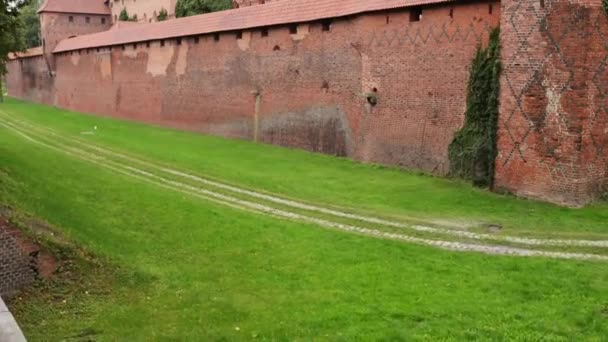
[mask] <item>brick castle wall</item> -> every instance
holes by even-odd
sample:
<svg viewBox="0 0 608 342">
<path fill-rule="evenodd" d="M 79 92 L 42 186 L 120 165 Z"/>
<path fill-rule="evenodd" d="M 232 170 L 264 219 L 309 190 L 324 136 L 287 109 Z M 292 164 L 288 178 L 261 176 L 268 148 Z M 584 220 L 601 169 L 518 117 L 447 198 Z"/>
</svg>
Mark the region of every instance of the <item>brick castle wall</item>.
<svg viewBox="0 0 608 342">
<path fill-rule="evenodd" d="M 322 23 L 299 24 L 295 34 L 289 26 L 269 28 L 267 37 L 258 29 L 243 31 L 240 40 L 235 32 L 219 34 L 217 42 L 213 34 L 186 38 L 144 43 L 56 54 L 57 70 L 51 103 L 65 108 L 120 117 L 224 136 L 254 140 L 375 162 L 425 170 L 444 175 L 448 169 L 447 149 L 455 131 L 462 126 L 470 64 L 478 44 L 486 41 L 489 31 L 498 25 L 500 14 L 499 3 L 478 2 L 424 8 L 421 20 L 412 22 L 409 10 L 390 11 L 334 20 L 326 32 Z M 379 103 L 372 107 L 365 97 L 376 89 Z"/>
<path fill-rule="evenodd" d="M 584 205 L 607 191 L 608 178 L 608 46 L 605 41 L 608 36 L 608 21 L 599 1 L 575 0 L 502 0 L 501 38 L 504 70 L 501 82 L 501 100 L 498 147 L 500 152 L 496 162 L 496 186 L 523 196 L 537 198 L 570 205 Z"/>
<path fill-rule="evenodd" d="M 81 14 L 67 13 L 44 12 L 40 14 L 41 32 L 43 39 L 43 47 L 46 58 L 50 66 L 51 70 L 55 70 L 54 57 L 52 53 L 58 42 L 71 37 L 99 32 L 108 30 L 112 24 L 111 15 L 105 15 Z"/>
<path fill-rule="evenodd" d="M 38 57 L 24 58 L 7 62 L 8 73 L 6 77 L 8 95 L 34 102 L 52 104 L 54 97 L 54 79 L 50 74 L 44 56 L 36 56 Z"/>
</svg>

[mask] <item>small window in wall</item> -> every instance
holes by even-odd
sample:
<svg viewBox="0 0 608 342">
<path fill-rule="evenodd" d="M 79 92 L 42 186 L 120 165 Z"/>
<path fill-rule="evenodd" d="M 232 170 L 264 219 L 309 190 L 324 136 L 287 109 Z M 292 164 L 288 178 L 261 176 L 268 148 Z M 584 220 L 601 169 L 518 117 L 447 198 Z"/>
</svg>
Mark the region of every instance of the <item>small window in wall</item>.
<svg viewBox="0 0 608 342">
<path fill-rule="evenodd" d="M 68 18 L 69 22 L 73 22 L 74 20 L 73 16 L 69 16 Z"/>
<path fill-rule="evenodd" d="M 261 36 L 264 37 L 268 37 L 269 33 L 268 29 L 267 28 L 263 28 L 261 31 Z"/>
<path fill-rule="evenodd" d="M 90 23 L 90 17 L 85 17 L 85 21 L 87 24 Z"/>
<path fill-rule="evenodd" d="M 133 49 L 136 50 L 137 48 L 137 43 L 134 43 L 133 45 Z"/>
<path fill-rule="evenodd" d="M 416 22 L 421 20 L 422 18 L 422 8 L 420 7 L 412 7 L 410 11 L 410 22 Z"/>
<path fill-rule="evenodd" d="M 101 24 L 105 24 L 106 22 L 106 18 L 101 18 Z"/>
<path fill-rule="evenodd" d="M 164 40 L 160 40 L 160 46 L 163 47 L 165 46 L 165 44 Z"/>
<path fill-rule="evenodd" d="M 197 36 L 195 37 L 194 38 L 194 42 L 195 44 L 199 44 L 199 42 L 200 38 Z"/>
<path fill-rule="evenodd" d="M 181 38 L 177 38 L 176 41 L 176 45 L 181 45 Z"/>
<path fill-rule="evenodd" d="M 236 39 L 242 39 L 243 34 L 242 31 L 237 31 L 236 34 Z"/>
<path fill-rule="evenodd" d="M 452 18 L 453 18 L 454 12 L 453 8 L 450 8 L 449 11 L 449 17 Z"/>
<path fill-rule="evenodd" d="M 489 14 L 492 15 L 493 13 L 493 4 L 489 4 Z"/>
<path fill-rule="evenodd" d="M 220 40 L 220 35 L 219 33 L 215 33 L 214 36 L 214 40 L 215 42 L 219 42 Z"/>
<path fill-rule="evenodd" d="M 332 22 L 329 20 L 327 20 L 322 22 L 322 31 L 330 31 Z"/>
<path fill-rule="evenodd" d="M 290 34 L 297 34 L 298 30 L 298 26 L 294 24 L 292 25 L 290 25 L 289 28 Z"/>
<path fill-rule="evenodd" d="M 121 48 L 124 52 L 125 49 L 125 45 L 122 45 Z"/>
<path fill-rule="evenodd" d="M 146 42 L 146 48 L 150 48 L 150 42 L 148 42 L 150 41 Z"/>
</svg>

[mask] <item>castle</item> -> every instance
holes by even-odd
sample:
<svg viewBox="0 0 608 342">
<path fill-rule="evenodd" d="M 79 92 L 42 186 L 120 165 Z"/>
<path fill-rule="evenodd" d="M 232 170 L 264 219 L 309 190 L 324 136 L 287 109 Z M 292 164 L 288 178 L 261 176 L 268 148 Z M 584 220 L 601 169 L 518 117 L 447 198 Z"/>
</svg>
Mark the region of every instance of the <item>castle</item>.
<svg viewBox="0 0 608 342">
<path fill-rule="evenodd" d="M 490 30 L 499 26 L 503 70 L 500 83 L 500 100 L 494 189 L 571 206 L 582 206 L 602 196 L 608 186 L 608 20 L 599 0 L 267 0 L 236 0 L 232 10 L 174 19 L 175 0 L 46 0 L 39 12 L 42 26 L 43 47 L 11 55 L 7 85 L 10 96 L 80 111 L 136 120 L 211 134 L 300 148 L 370 162 L 406 167 L 445 176 L 449 170 L 448 147 L 464 120 L 469 72 L 478 45 L 487 43 Z M 116 22 L 122 8 L 137 16 L 139 22 Z M 161 8 L 167 9 L 170 20 L 155 22 Z"/>
</svg>

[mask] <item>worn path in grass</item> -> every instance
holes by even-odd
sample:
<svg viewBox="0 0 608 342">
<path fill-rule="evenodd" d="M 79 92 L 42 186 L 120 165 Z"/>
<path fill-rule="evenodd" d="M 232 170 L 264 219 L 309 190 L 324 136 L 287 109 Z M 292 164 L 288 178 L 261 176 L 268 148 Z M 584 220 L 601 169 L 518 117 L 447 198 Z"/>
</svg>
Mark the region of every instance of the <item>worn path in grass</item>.
<svg viewBox="0 0 608 342">
<path fill-rule="evenodd" d="M 458 253 L 387 239 L 378 239 L 326 229 L 318 229 L 320 225 L 251 212 L 199 197 L 199 191 L 177 191 L 175 184 L 162 183 L 158 177 L 187 186 L 302 215 L 354 226 L 373 225 L 377 230 L 435 240 L 453 241 L 446 235 L 376 224 L 297 208 L 211 186 L 107 155 L 81 144 L 73 144 L 14 123 L 20 133 L 54 148 L 35 143 L 6 127 L 0 127 L 0 199 L 41 218 L 87 250 L 112 261 L 102 274 L 115 272 L 115 266 L 129 270 L 109 277 L 88 274 L 81 285 L 57 285 L 48 293 L 31 293 L 10 307 L 30 341 L 89 339 L 100 341 L 203 340 L 600 340 L 608 334 L 608 269 L 605 262 L 512 257 L 472 253 Z M 603 253 L 601 248 L 553 246 L 571 252 Z M 192 168 L 172 162 L 170 168 L 200 175 L 203 168 Z M 98 140 L 103 132 L 82 138 L 106 150 L 109 145 Z M 155 165 L 162 159 L 144 152 L 130 151 L 129 156 L 143 156 Z M 366 216 L 384 217 L 385 212 L 362 211 Z M 461 242 L 492 244 L 487 240 L 456 239 Z M 370 174 L 384 175 L 386 170 L 371 169 Z M 96 163 L 112 164 L 117 170 L 106 169 Z M 268 189 L 264 186 L 241 186 L 237 188 Z M 12 113 L 39 126 L 48 126 Z M 160 139 L 165 130 L 155 129 Z M 304 196 L 307 204 L 318 203 Z M 268 146 L 256 146 L 259 153 Z M 295 190 L 290 198 L 300 196 Z"/>
<path fill-rule="evenodd" d="M 399 240 L 453 250 L 478 252 L 507 255 L 606 260 L 604 253 L 594 254 L 559 250 L 536 250 L 496 244 L 504 241 L 515 245 L 589 247 L 604 248 L 608 247 L 608 240 L 556 240 L 523 238 L 508 236 L 499 236 L 402 223 L 379 218 L 360 215 L 303 203 L 253 191 L 202 178 L 198 176 L 162 166 L 100 147 L 78 139 L 64 137 L 52 130 L 10 117 L 1 111 L 2 125 L 29 141 L 67 154 L 126 175 L 151 182 L 163 187 L 187 193 L 224 204 L 280 217 L 314 223 L 322 227 L 336 229 L 377 237 Z M 419 236 L 406 235 L 401 232 L 393 232 L 380 229 L 359 226 L 315 216 L 311 213 L 318 213 L 333 217 L 389 227 L 415 231 Z M 181 182 L 179 177 L 246 197 L 250 200 L 237 198 L 223 193 Z M 453 241 L 457 239 L 492 240 L 493 244 L 471 243 L 464 241 Z M 441 235 L 448 235 L 451 240 L 441 239 Z M 291 209 L 291 211 L 278 207 L 277 204 Z M 303 210 L 305 213 L 294 212 L 293 209 Z M 440 236 L 423 236 L 427 233 Z"/>
<path fill-rule="evenodd" d="M 313 203 L 322 203 L 324 207 L 354 208 L 358 213 L 414 222 L 450 222 L 480 232 L 480 223 L 495 223 L 503 226 L 503 235 L 540 236 L 562 239 L 604 239 L 608 229 L 608 203 L 599 203 L 580 210 L 559 207 L 549 204 L 493 194 L 461 182 L 432 177 L 395 169 L 366 165 L 339 158 L 265 145 L 194 134 L 95 116 L 85 115 L 10 99 L 2 110 L 20 119 L 55 130 L 64 136 L 74 137 L 128 154 L 133 154 L 192 173 L 202 174 L 211 179 L 220 179 L 230 184 L 249 189 L 263 189 L 286 198 L 296 197 L 300 200 Z M 98 129 L 94 134 L 82 135 L 83 132 L 92 132 L 95 125 Z"/>
</svg>

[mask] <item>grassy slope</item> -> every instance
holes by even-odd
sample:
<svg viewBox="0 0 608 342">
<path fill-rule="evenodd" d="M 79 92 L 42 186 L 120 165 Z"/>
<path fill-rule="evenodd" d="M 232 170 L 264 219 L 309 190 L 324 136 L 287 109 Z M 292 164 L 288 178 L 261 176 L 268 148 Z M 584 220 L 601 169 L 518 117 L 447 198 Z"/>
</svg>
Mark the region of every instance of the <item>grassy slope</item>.
<svg viewBox="0 0 608 342">
<path fill-rule="evenodd" d="M 473 254 L 461 254 L 322 230 L 316 227 L 247 213 L 219 206 L 115 175 L 30 144 L 0 127 L 0 167 L 2 174 L 0 197 L 60 227 L 71 238 L 120 267 L 132 268 L 137 276 L 129 281 L 93 285 L 110 291 L 107 295 L 69 297 L 66 303 L 38 296 L 15 304 L 15 313 L 31 340 L 54 340 L 88 331 L 97 333 L 96 340 L 144 340 L 168 338 L 197 340 L 326 338 L 333 339 L 453 338 L 457 339 L 492 338 L 600 339 L 608 335 L 608 267 L 603 263 L 496 257 Z M 289 158 L 291 153 L 315 164 L 314 170 L 319 173 L 323 167 L 345 177 L 354 170 L 360 170 L 362 180 L 375 174 L 380 187 L 390 175 L 406 181 L 414 176 L 309 154 L 202 137 L 133 126 L 139 144 L 157 134 L 159 140 L 195 140 L 207 149 L 213 143 L 226 153 L 235 153 L 222 144 L 234 145 L 251 159 L 255 150 L 268 149 L 270 156 Z M 420 182 L 443 184 L 445 194 L 465 186 L 422 176 Z M 338 177 L 332 182 L 320 179 L 316 181 L 346 187 L 345 181 Z M 260 174 L 249 181 L 258 186 L 258 179 L 269 180 Z M 230 160 L 216 151 L 214 160 Z M 305 161 L 291 157 L 296 167 Z M 374 196 L 359 194 L 371 203 Z M 112 139 L 120 140 L 117 127 Z M 383 196 L 377 189 L 368 188 L 378 196 Z M 58 293 L 67 293 L 71 289 L 59 288 Z M 348 190 L 354 197 L 356 188 Z"/>
<path fill-rule="evenodd" d="M 132 152 L 241 185 L 307 200 L 357 208 L 386 215 L 426 218 L 501 223 L 508 230 L 546 234 L 565 232 L 608 233 L 608 204 L 599 204 L 580 210 L 563 208 L 548 204 L 517 199 L 487 192 L 457 181 L 448 180 L 395 169 L 379 167 L 307 152 L 170 130 L 129 122 L 78 114 L 49 107 L 10 100 L 1 110 L 19 113 L 22 117 L 55 129 L 113 147 Z M 100 133 L 92 136 L 82 136 L 80 132 L 90 130 L 97 125 Z"/>
<path fill-rule="evenodd" d="M 496 257 L 451 253 L 399 243 L 360 237 L 233 210 L 109 173 L 30 144 L 0 127 L 0 197 L 60 227 L 68 237 L 138 275 L 109 284 L 92 284 L 112 292 L 103 296 L 69 296 L 66 303 L 39 295 L 14 304 L 17 316 L 31 340 L 55 340 L 88 332 L 103 340 L 144 340 L 168 338 L 198 340 L 237 339 L 311 339 L 450 338 L 461 339 L 483 338 L 564 339 L 602 338 L 608 336 L 607 311 L 608 268 L 602 263 Z M 438 202 L 437 210 L 446 207 L 446 214 L 465 215 L 465 209 L 487 200 L 525 209 L 527 204 L 576 221 L 568 211 L 533 203 L 499 198 L 456 183 L 389 170 L 381 170 L 341 160 L 299 152 L 199 136 L 57 112 L 32 105 L 18 105 L 13 102 L 8 106 L 29 112 L 33 119 L 35 110 L 64 119 L 54 123 L 76 132 L 97 122 L 104 133 L 97 138 L 120 143 L 128 127 L 131 149 L 147 150 L 218 175 L 243 178 L 247 184 L 290 193 L 296 189 L 307 196 L 356 205 L 377 206 L 388 211 L 408 212 L 407 203 L 419 203 L 404 195 L 413 190 L 429 207 Z M 460 199 L 459 210 L 451 211 L 445 198 L 461 189 L 472 204 Z M 278 173 L 291 168 L 299 170 L 310 164 L 310 173 L 287 173 L 285 180 Z M 593 210 L 576 212 L 588 222 L 594 222 Z M 187 153 L 164 144 L 183 142 Z M 388 187 L 392 180 L 401 192 L 401 197 Z M 314 187 L 303 185 L 302 176 L 309 176 Z M 73 289 L 60 287 L 54 290 L 64 295 Z M 374 180 L 374 186 L 362 188 L 362 183 Z M 40 116 L 40 120 L 50 125 L 50 117 Z M 332 194 L 329 189 L 340 189 L 346 193 Z M 443 196 L 432 202 L 432 193 Z M 233 163 L 235 153 L 244 157 Z M 507 217 L 504 207 L 498 212 Z M 255 163 L 256 154 L 263 162 Z"/>
</svg>

